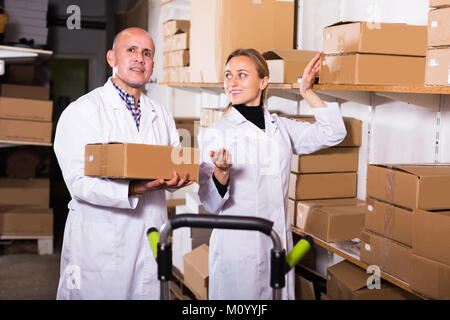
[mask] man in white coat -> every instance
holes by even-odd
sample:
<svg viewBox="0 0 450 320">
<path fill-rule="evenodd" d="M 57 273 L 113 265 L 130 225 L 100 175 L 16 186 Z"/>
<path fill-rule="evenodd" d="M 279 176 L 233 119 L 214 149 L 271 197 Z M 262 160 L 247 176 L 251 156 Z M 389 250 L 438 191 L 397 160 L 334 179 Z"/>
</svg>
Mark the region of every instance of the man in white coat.
<svg viewBox="0 0 450 320">
<path fill-rule="evenodd" d="M 152 74 L 154 65 L 154 43 L 148 32 L 138 28 L 129 28 L 120 32 L 114 40 L 113 48 L 106 53 L 107 61 L 113 69 L 113 75 L 104 85 L 83 96 L 68 106 L 59 119 L 55 135 L 54 148 L 64 179 L 72 198 L 68 206 L 69 212 L 66 223 L 61 258 L 60 278 L 57 299 L 158 299 L 160 295 L 156 264 L 146 237 L 146 230 L 150 227 L 160 228 L 167 220 L 165 189 L 177 189 L 192 183 L 187 181 L 187 176 L 180 177 L 174 172 L 173 180 L 117 180 L 84 176 L 84 149 L 86 144 L 116 142 L 179 146 L 179 138 L 173 118 L 167 110 L 143 94 L 142 90 Z"/>
</svg>

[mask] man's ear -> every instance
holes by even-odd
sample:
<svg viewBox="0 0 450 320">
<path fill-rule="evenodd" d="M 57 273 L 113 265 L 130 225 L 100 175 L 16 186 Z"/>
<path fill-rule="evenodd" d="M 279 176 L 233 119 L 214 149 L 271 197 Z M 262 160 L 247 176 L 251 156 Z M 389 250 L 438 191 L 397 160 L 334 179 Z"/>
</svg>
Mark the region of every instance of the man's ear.
<svg viewBox="0 0 450 320">
<path fill-rule="evenodd" d="M 108 50 L 106 56 L 108 63 L 112 69 L 113 68 L 114 68 L 116 63 L 115 58 L 115 52 L 112 50 Z"/>
</svg>

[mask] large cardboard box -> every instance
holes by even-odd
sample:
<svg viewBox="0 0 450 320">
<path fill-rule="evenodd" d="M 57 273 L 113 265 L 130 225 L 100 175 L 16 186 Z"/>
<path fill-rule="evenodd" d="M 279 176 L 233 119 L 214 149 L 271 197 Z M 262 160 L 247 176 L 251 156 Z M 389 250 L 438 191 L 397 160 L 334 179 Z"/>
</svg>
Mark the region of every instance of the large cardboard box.
<svg viewBox="0 0 450 320">
<path fill-rule="evenodd" d="M 376 265 L 380 267 L 382 271 L 391 275 L 407 283 L 409 283 L 411 279 L 411 261 L 412 249 L 402 244 L 368 231 L 364 231 L 361 236 L 360 259 L 363 262 L 369 265 Z"/>
<path fill-rule="evenodd" d="M 356 171 L 349 173 L 327 173 L 305 174 L 297 174 L 291 173 L 289 184 L 289 198 L 296 200 L 323 199 L 338 198 L 352 198 L 356 197 L 357 177 Z"/>
<path fill-rule="evenodd" d="M 355 147 L 334 147 L 330 148 L 327 148 L 308 155 L 293 155 L 291 162 L 291 172 L 300 173 L 320 173 L 343 172 L 354 172 L 358 171 L 358 160 L 359 148 Z"/>
<path fill-rule="evenodd" d="M 427 34 L 427 26 L 421 26 L 391 23 L 359 22 L 340 22 L 324 28 L 323 33 L 323 50 L 325 54 L 358 53 L 369 53 L 416 56 L 425 56 L 426 52 Z"/>
<path fill-rule="evenodd" d="M 450 8 L 442 8 L 442 9 L 429 10 L 428 23 L 428 46 L 446 46 L 450 45 Z"/>
<path fill-rule="evenodd" d="M 429 8 L 434 8 L 445 7 L 450 6 L 450 0 L 430 0 L 429 6 L 431 7 Z"/>
<path fill-rule="evenodd" d="M 2 90 L 1 95 L 4 97 L 19 98 L 26 99 L 49 100 L 50 95 L 49 92 L 49 88 L 41 86 L 30 86 L 22 85 L 6 84 L 2 84 Z"/>
<path fill-rule="evenodd" d="M 413 254 L 412 257 L 412 275 L 410 285 L 411 289 L 420 293 L 425 296 L 436 299 L 443 300 L 450 300 L 450 266 Z"/>
<path fill-rule="evenodd" d="M 189 33 L 185 32 L 187 33 L 181 33 L 175 34 L 164 39 L 163 52 L 173 51 L 178 50 L 182 50 L 189 49 Z"/>
<path fill-rule="evenodd" d="M 50 183 L 49 179 L 42 178 L 32 179 L 6 178 L 0 178 L 0 205 L 19 206 L 25 206 L 45 208 L 49 208 L 50 190 Z"/>
<path fill-rule="evenodd" d="M 305 213 L 297 213 L 296 223 L 297 227 L 308 233 L 328 242 L 348 240 L 359 238 L 364 227 L 365 213 L 364 201 L 361 201 L 355 205 L 329 206 L 312 207 Z"/>
<path fill-rule="evenodd" d="M 316 300 L 315 296 L 314 283 L 305 278 L 298 274 L 295 274 L 295 300 Z"/>
<path fill-rule="evenodd" d="M 354 118 L 348 117 L 343 117 L 344 124 L 347 132 L 347 134 L 343 141 L 334 147 L 354 147 L 361 146 L 362 142 L 362 121 Z M 293 120 L 300 121 L 308 122 L 314 124 L 316 121 L 314 116 L 299 115 L 280 115 L 286 117 Z"/>
<path fill-rule="evenodd" d="M 412 230 L 413 214 L 412 210 L 406 209 L 384 202 L 382 202 L 372 198 L 367 198 L 367 213 L 365 223 L 365 228 L 381 235 L 385 237 L 402 243 L 408 246 L 412 246 Z"/>
<path fill-rule="evenodd" d="M 414 210 L 413 217 L 413 232 L 412 241 L 413 253 L 415 254 L 450 266 L 450 211 L 444 211 L 432 212 L 421 210 Z"/>
<path fill-rule="evenodd" d="M 319 83 L 361 85 L 386 85 L 409 86 L 423 86 L 424 83 L 425 57 L 372 54 L 358 54 L 328 55 L 322 56 Z"/>
<path fill-rule="evenodd" d="M 31 120 L 36 121 L 52 121 L 52 113 L 53 101 L 48 101 L 27 99 L 15 98 L 4 97 L 0 97 L 0 118 L 7 119 Z"/>
<path fill-rule="evenodd" d="M 272 49 L 263 53 L 263 56 L 268 63 L 270 77 L 269 82 L 276 83 L 297 83 L 299 77 L 301 78 L 306 67 L 318 52 L 314 51 L 287 49 Z"/>
<path fill-rule="evenodd" d="M 450 86 L 450 48 L 431 48 L 427 50 L 427 58 L 425 80 L 425 85 L 434 86 Z"/>
<path fill-rule="evenodd" d="M 447 191 L 450 190 L 450 165 L 429 164 L 407 165 L 385 164 L 373 164 L 368 166 L 367 179 L 367 196 L 388 202 L 411 209 L 419 208 L 426 210 L 444 210 L 450 208 L 450 198 Z"/>
<path fill-rule="evenodd" d="M 222 83 L 224 79 L 224 71 L 226 59 L 231 52 L 239 48 L 253 48 L 262 53 L 273 48 L 283 48 L 292 49 L 294 38 L 294 23 L 295 7 L 293 1 L 287 1 L 267 0 L 263 1 L 245 0 L 192 0 L 190 11 L 191 27 L 190 31 L 191 63 L 191 82 L 201 82 Z"/>
<path fill-rule="evenodd" d="M 190 21 L 188 20 L 175 20 L 171 19 L 163 23 L 163 33 L 164 37 L 172 36 L 173 35 L 180 32 L 184 32 L 185 33 L 189 31 L 190 27 Z"/>
<path fill-rule="evenodd" d="M 164 54 L 164 67 L 179 67 L 188 66 L 189 64 L 189 50 L 178 50 L 174 51 L 166 52 Z"/>
<path fill-rule="evenodd" d="M 85 166 L 84 171 L 86 176 L 98 176 L 118 178 L 145 179 L 172 179 L 174 169 L 180 177 L 187 171 L 190 180 L 198 182 L 199 154 L 199 150 L 194 148 L 188 148 L 165 146 L 128 143 L 110 143 L 108 144 L 88 144 L 85 148 Z"/>
<path fill-rule="evenodd" d="M 21 178 L 32 178 L 36 176 L 36 171 L 39 165 L 43 160 L 38 154 L 35 149 L 30 149 L 26 147 L 21 148 L 17 148 L 6 157 L 6 174 L 8 177 Z"/>
<path fill-rule="evenodd" d="M 6 74 L 7 78 L 7 82 L 11 84 L 30 85 L 34 85 L 34 80 L 36 73 L 36 66 L 31 64 L 23 65 L 11 64 L 7 66 Z M 30 10 L 26 10 L 26 12 L 30 12 Z"/>
<path fill-rule="evenodd" d="M 7 141 L 29 142 L 36 143 L 51 143 L 52 133 L 52 123 L 50 122 L 32 121 L 22 120 L 4 119 L 0 119 L 0 140 Z"/>
<path fill-rule="evenodd" d="M 380 289 L 369 289 L 367 286 L 367 281 L 369 276 L 364 270 L 353 264 L 345 260 L 332 266 L 327 269 L 327 295 L 330 300 L 414 300 L 418 298 L 416 296 L 398 287 L 393 285 L 386 281 L 382 280 Z"/>
<path fill-rule="evenodd" d="M 0 207 L 0 235 L 26 235 L 49 236 L 53 235 L 53 209 L 43 208 L 19 207 Z"/>
<path fill-rule="evenodd" d="M 208 300 L 208 285 L 209 275 L 208 264 L 209 248 L 205 243 L 190 252 L 184 255 L 183 259 L 184 265 L 184 281 L 187 286 L 199 297 L 203 300 Z"/>
</svg>

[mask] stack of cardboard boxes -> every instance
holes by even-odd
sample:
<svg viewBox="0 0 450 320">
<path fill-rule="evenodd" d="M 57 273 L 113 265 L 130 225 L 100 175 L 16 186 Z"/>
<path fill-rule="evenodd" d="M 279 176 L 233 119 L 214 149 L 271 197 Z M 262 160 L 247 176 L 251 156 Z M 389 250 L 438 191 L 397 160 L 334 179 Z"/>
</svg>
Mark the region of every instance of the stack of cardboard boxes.
<svg viewBox="0 0 450 320">
<path fill-rule="evenodd" d="M 190 22 L 187 20 L 168 20 L 163 25 L 164 44 L 163 49 L 163 55 L 164 59 L 163 63 L 164 73 L 164 82 L 189 82 L 190 45 L 189 41 L 190 31 Z"/>
<path fill-rule="evenodd" d="M 423 86 L 427 36 L 426 26 L 416 26 L 400 24 L 365 22 L 341 22 L 324 28 L 323 35 L 323 50 L 325 54 L 322 58 L 319 83 L 361 85 L 386 85 L 409 86 Z"/>
<path fill-rule="evenodd" d="M 425 82 L 426 85 L 437 86 L 446 86 L 450 85 L 450 0 L 430 0 L 430 7 L 428 23 L 428 43 L 427 58 Z"/>
<path fill-rule="evenodd" d="M 385 272 L 409 284 L 411 289 L 431 298 L 444 299 L 450 299 L 450 284 L 449 277 L 450 273 L 448 235 L 450 224 L 450 213 L 446 210 L 450 209 L 450 199 L 447 194 L 450 187 L 450 166 L 444 165 L 394 165 L 369 165 L 367 180 L 367 212 L 365 230 L 362 237 L 360 256 L 361 261 L 370 265 L 377 265 Z"/>
<path fill-rule="evenodd" d="M 361 133 L 362 121 L 351 118 L 343 118 L 347 131 L 347 136 L 340 144 L 335 147 L 324 149 L 309 155 L 294 155 L 292 159 L 289 192 L 289 202 L 291 218 L 291 223 L 306 232 L 328 242 L 358 238 L 363 227 L 365 209 L 364 202 L 356 199 L 358 160 L 359 147 L 361 143 Z M 315 122 L 314 117 L 300 116 L 293 116 L 295 120 L 302 121 Z"/>
</svg>

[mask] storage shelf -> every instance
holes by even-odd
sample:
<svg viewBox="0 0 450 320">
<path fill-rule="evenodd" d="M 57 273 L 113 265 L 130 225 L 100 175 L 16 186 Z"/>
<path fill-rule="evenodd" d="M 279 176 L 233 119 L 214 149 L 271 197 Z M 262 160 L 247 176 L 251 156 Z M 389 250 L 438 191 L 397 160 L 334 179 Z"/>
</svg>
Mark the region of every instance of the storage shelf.
<svg viewBox="0 0 450 320">
<path fill-rule="evenodd" d="M 50 58 L 53 53 L 52 51 L 46 50 L 28 48 L 11 46 L 0 45 L 0 59 L 6 62 L 21 63 L 39 61 L 43 61 Z"/>
<path fill-rule="evenodd" d="M 314 243 L 321 247 L 322 247 L 329 251 L 339 255 L 343 258 L 365 270 L 370 266 L 361 261 L 359 256 L 347 251 L 338 248 L 336 244 L 327 242 L 322 240 L 311 234 L 307 233 L 295 226 L 291 226 L 292 232 L 303 237 L 307 235 L 313 237 Z M 422 299 L 429 299 L 410 289 L 407 283 L 391 275 L 381 271 L 381 278 L 417 296 Z"/>
<path fill-rule="evenodd" d="M 51 147 L 53 143 L 35 142 L 16 141 L 2 140 L 0 140 L 0 148 L 10 147 L 21 146 L 27 146 L 31 145 L 40 146 L 46 146 Z"/>
</svg>

